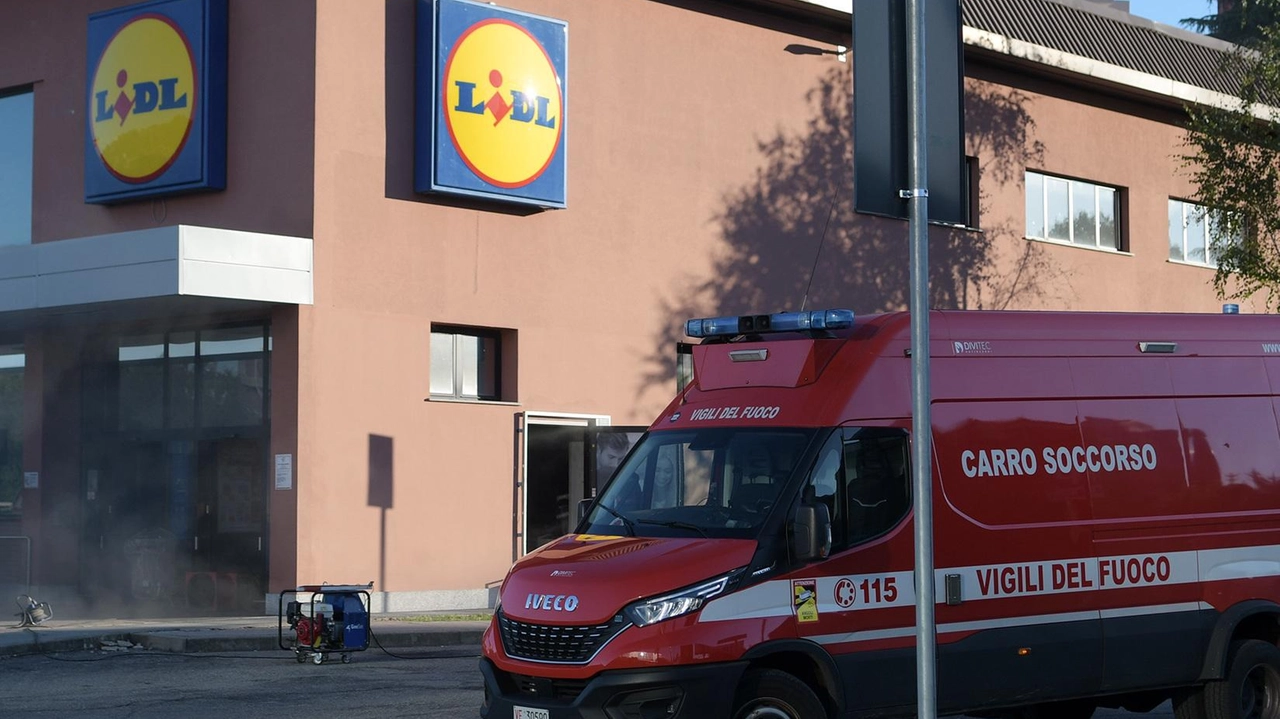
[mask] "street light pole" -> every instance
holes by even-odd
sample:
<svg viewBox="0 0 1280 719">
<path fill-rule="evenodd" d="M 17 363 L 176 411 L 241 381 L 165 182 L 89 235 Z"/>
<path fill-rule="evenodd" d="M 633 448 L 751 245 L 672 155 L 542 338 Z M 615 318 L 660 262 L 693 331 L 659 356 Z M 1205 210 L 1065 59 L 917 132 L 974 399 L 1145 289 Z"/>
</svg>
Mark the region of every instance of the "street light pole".
<svg viewBox="0 0 1280 719">
<path fill-rule="evenodd" d="M 910 312 L 912 359 L 912 453 L 914 498 L 917 680 L 918 719 L 936 719 L 936 639 L 932 501 L 930 392 L 927 155 L 924 0 L 907 0 L 908 113 L 909 121 L 909 189 L 899 191 L 909 204 L 910 263 Z"/>
</svg>

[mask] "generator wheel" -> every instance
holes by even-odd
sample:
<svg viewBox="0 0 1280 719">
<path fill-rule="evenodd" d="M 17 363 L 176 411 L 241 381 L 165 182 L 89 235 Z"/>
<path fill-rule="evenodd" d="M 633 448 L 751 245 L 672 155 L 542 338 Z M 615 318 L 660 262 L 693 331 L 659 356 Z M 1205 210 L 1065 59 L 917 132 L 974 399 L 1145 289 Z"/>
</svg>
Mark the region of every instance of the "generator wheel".
<svg viewBox="0 0 1280 719">
<path fill-rule="evenodd" d="M 825 719 L 827 715 L 824 706 L 808 685 L 794 676 L 782 671 L 770 669 L 752 670 L 745 674 L 739 686 L 732 715 L 736 719 Z"/>
<path fill-rule="evenodd" d="M 317 652 L 312 655 L 312 660 L 315 665 L 320 665 L 324 662 L 324 657 L 323 653 Z"/>
<path fill-rule="evenodd" d="M 1204 713 L 1207 719 L 1280 719 L 1280 649 L 1268 642 L 1260 640 L 1234 641 L 1229 649 L 1231 658 L 1225 679 L 1207 683 L 1203 690 Z"/>
<path fill-rule="evenodd" d="M 306 657 L 305 653 L 300 650 L 295 649 L 295 658 L 298 663 L 303 663 L 306 661 Z"/>
<path fill-rule="evenodd" d="M 341 662 L 344 664 L 348 664 L 351 662 L 351 658 L 350 654 L 344 653 L 341 656 Z"/>
</svg>

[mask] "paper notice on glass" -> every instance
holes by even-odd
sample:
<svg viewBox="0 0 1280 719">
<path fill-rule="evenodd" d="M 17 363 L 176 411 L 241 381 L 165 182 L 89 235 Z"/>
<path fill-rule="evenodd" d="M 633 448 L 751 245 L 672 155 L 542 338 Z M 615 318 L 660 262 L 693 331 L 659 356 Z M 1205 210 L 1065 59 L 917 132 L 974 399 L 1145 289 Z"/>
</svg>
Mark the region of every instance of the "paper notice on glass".
<svg viewBox="0 0 1280 719">
<path fill-rule="evenodd" d="M 24 472 L 23 477 L 24 481 L 23 485 L 25 489 L 35 489 L 39 487 L 39 472 Z"/>
<path fill-rule="evenodd" d="M 277 454 L 275 457 L 275 489 L 280 490 L 288 490 L 292 488 L 293 473 L 292 468 L 293 458 L 291 454 Z"/>
</svg>

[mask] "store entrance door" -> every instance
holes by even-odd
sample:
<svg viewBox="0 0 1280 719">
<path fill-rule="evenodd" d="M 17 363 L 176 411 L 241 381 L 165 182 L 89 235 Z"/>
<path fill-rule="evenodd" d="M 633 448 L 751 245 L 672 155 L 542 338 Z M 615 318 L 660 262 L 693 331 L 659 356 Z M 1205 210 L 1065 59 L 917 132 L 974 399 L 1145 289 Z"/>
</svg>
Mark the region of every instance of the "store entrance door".
<svg viewBox="0 0 1280 719">
<path fill-rule="evenodd" d="M 190 569 L 184 580 L 183 601 L 190 606 L 208 610 L 261 612 L 262 607 L 252 604 L 263 597 L 266 566 L 264 547 L 266 531 L 267 472 L 266 465 L 268 449 L 266 438 L 232 437 L 199 440 L 196 455 L 196 488 L 193 535 L 189 558 Z"/>
<path fill-rule="evenodd" d="M 266 438 L 226 437 L 222 438 L 127 441 L 98 448 L 86 472 L 86 520 L 83 583 L 97 609 L 138 616 L 196 613 L 260 612 L 266 572 L 264 541 L 266 526 Z"/>
</svg>

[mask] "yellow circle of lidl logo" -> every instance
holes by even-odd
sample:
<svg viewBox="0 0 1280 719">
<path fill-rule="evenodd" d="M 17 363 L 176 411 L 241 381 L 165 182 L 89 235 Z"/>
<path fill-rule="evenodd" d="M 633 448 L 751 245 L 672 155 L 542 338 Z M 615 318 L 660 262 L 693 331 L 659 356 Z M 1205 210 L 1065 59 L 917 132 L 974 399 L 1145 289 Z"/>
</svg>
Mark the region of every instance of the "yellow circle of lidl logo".
<svg viewBox="0 0 1280 719">
<path fill-rule="evenodd" d="M 495 18 L 478 22 L 460 35 L 446 62 L 443 75 L 444 117 L 453 146 L 465 164 L 484 181 L 502 188 L 524 187 L 541 176 L 556 154 L 562 132 L 563 99 L 556 69 L 544 48 L 527 30 L 513 22 Z"/>
<path fill-rule="evenodd" d="M 92 78 L 90 105 L 92 136 L 97 153 L 108 170 L 120 180 L 133 183 L 147 182 L 163 174 L 178 157 L 191 131 L 196 95 L 196 70 L 190 44 L 180 28 L 165 16 L 149 13 L 134 18 L 120 28 L 107 44 Z"/>
</svg>

